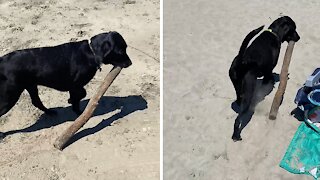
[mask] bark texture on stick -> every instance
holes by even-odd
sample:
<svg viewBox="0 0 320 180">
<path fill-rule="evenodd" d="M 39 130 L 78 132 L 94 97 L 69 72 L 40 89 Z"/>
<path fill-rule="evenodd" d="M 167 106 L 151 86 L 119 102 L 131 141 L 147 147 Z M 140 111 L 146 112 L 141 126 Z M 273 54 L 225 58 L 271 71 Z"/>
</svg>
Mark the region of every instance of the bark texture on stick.
<svg viewBox="0 0 320 180">
<path fill-rule="evenodd" d="M 114 67 L 107 75 L 103 81 L 95 95 L 91 98 L 84 111 L 74 122 L 67 130 L 65 130 L 63 134 L 57 138 L 54 144 L 54 147 L 60 150 L 61 150 L 65 147 L 64 146 L 73 135 L 87 122 L 92 115 L 97 106 L 100 99 L 104 94 L 109 87 L 120 72 L 122 68 L 118 67 Z"/>
<path fill-rule="evenodd" d="M 287 83 L 288 77 L 288 72 L 289 66 L 291 59 L 292 54 L 295 42 L 294 41 L 290 41 L 288 44 L 285 54 L 283 63 L 280 75 L 280 81 L 278 89 L 274 97 L 272 105 L 270 111 L 269 115 L 269 119 L 274 120 L 276 119 L 278 111 L 284 95 Z"/>
</svg>

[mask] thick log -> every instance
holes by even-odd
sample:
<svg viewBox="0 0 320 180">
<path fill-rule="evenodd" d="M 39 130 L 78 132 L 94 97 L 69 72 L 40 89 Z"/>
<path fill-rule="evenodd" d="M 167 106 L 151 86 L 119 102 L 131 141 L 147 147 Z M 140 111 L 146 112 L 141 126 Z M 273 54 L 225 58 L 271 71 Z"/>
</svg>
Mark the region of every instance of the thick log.
<svg viewBox="0 0 320 180">
<path fill-rule="evenodd" d="M 66 130 L 65 130 L 63 134 L 57 138 L 54 144 L 54 147 L 60 150 L 62 150 L 67 142 L 89 119 L 92 115 L 98 104 L 98 102 L 120 72 L 122 68 L 118 67 L 114 67 L 107 75 L 103 81 L 95 95 L 91 98 L 83 113 L 78 117 L 70 127 Z"/>
<path fill-rule="evenodd" d="M 293 50 L 295 42 L 294 41 L 290 41 L 288 44 L 285 54 L 283 63 L 280 75 L 280 81 L 278 89 L 274 97 L 272 105 L 270 111 L 269 115 L 269 119 L 274 120 L 276 119 L 277 115 L 281 102 L 282 102 L 286 87 L 288 78 L 288 71 L 290 63 Z"/>
</svg>

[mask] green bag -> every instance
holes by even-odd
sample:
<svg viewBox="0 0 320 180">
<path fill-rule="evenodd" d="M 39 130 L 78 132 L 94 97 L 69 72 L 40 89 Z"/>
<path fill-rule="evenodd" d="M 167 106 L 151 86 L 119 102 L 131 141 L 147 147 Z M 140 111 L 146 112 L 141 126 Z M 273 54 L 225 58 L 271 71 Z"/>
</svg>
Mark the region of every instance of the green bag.
<svg viewBox="0 0 320 180">
<path fill-rule="evenodd" d="M 320 133 L 305 123 L 302 123 L 297 130 L 283 158 L 280 163 L 280 167 L 281 167 L 292 173 L 299 174 L 307 174 L 312 176 L 316 179 L 320 179 Z"/>
</svg>

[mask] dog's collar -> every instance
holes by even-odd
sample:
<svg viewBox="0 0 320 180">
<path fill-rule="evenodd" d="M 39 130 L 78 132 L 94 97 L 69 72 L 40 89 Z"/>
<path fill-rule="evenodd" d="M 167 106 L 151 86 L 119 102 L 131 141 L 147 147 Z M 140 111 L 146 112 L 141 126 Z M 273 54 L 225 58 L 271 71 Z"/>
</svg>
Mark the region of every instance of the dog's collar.
<svg viewBox="0 0 320 180">
<path fill-rule="evenodd" d="M 266 29 L 265 31 L 269 32 L 276 36 L 277 37 L 279 36 L 271 30 L 273 29 Z"/>
<path fill-rule="evenodd" d="M 101 72 L 101 66 L 100 65 L 101 63 L 97 61 L 97 59 L 95 58 L 97 58 L 95 53 L 91 45 L 91 39 L 89 39 L 88 42 L 89 47 L 91 51 L 94 56 L 94 58 L 97 64 L 98 64 L 97 69 L 99 69 Z"/>
</svg>

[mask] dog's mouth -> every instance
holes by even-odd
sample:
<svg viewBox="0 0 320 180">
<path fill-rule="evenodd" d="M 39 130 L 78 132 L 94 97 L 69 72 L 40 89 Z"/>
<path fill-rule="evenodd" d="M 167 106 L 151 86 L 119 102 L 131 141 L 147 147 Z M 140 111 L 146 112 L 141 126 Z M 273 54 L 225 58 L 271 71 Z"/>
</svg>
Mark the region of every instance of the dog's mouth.
<svg viewBox="0 0 320 180">
<path fill-rule="evenodd" d="M 292 39 L 296 42 L 300 40 L 300 35 L 299 37 L 298 33 L 296 33 L 295 37 Z"/>
<path fill-rule="evenodd" d="M 132 64 L 131 60 L 127 61 L 129 62 L 123 63 L 122 64 L 120 67 L 125 68 L 127 68 L 132 65 Z"/>
<path fill-rule="evenodd" d="M 111 64 L 115 66 L 118 66 L 122 68 L 126 68 L 132 65 L 132 62 L 127 54 L 120 54 L 110 53 L 106 58 L 105 56 L 104 63 L 107 64 Z"/>
<path fill-rule="evenodd" d="M 300 40 L 300 36 L 298 34 L 294 29 L 291 33 L 290 31 L 289 34 L 286 39 L 287 42 L 291 41 L 298 42 Z"/>
<path fill-rule="evenodd" d="M 122 68 L 127 68 L 132 65 L 132 64 L 131 60 L 126 60 L 128 61 L 113 61 L 109 64 L 115 65 L 113 66 L 118 66 Z"/>
</svg>

